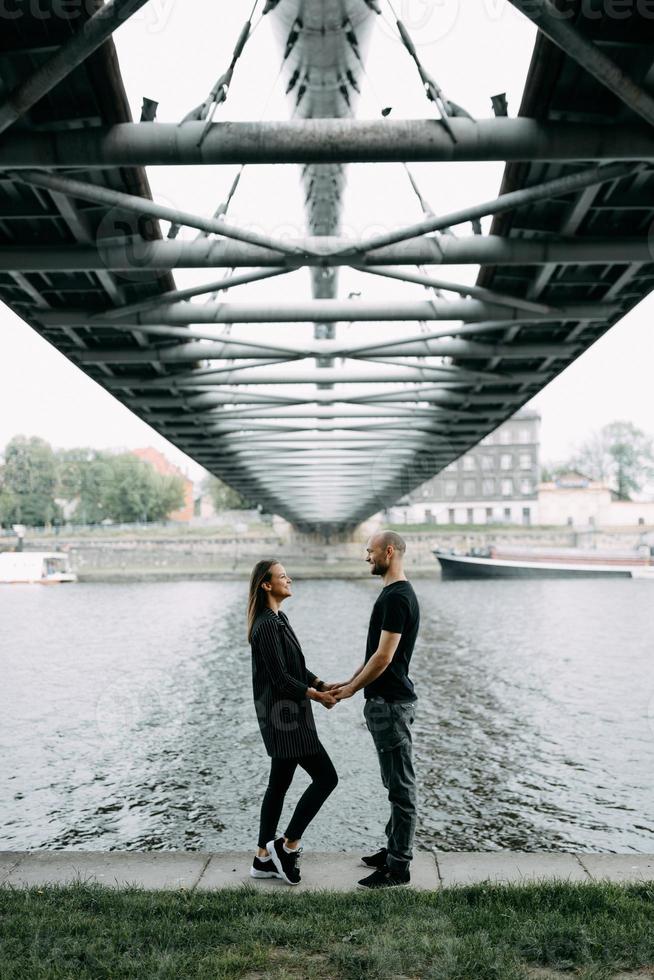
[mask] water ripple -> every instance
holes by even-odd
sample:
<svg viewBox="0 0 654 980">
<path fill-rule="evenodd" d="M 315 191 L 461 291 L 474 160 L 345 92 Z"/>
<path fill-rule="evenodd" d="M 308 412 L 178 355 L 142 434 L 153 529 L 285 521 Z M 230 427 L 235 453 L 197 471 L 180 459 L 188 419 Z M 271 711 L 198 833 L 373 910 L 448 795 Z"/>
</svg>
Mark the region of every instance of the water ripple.
<svg viewBox="0 0 654 980">
<path fill-rule="evenodd" d="M 3 684 L 0 693 L 0 823 L 4 848 L 203 850 L 249 847 L 254 843 L 260 802 L 268 769 L 251 701 L 250 658 L 243 623 L 245 584 L 237 581 L 78 586 L 58 589 L 18 588 L 0 590 L 0 653 Z M 414 736 L 420 799 L 417 845 L 449 850 L 651 851 L 653 833 L 654 691 L 651 582 L 442 582 L 416 582 L 424 619 L 412 669 L 419 697 Z M 316 708 L 320 733 L 339 771 L 340 785 L 310 829 L 305 843 L 318 848 L 364 848 L 381 840 L 387 805 L 359 697 L 328 713 Z M 362 659 L 368 618 L 378 582 L 299 582 L 287 608 L 304 646 L 309 666 L 329 679 L 344 679 Z M 294 801 L 308 780 L 300 771 L 289 800 Z"/>
</svg>

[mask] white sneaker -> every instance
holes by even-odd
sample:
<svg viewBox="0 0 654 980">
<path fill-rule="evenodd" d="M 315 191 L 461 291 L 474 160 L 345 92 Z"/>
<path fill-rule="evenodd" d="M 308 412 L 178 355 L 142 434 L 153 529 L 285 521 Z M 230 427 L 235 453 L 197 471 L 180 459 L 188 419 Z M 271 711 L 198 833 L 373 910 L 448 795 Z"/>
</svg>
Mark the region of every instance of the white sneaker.
<svg viewBox="0 0 654 980">
<path fill-rule="evenodd" d="M 251 877 L 259 879 L 264 878 L 280 878 L 281 876 L 277 871 L 270 855 L 268 857 L 262 858 L 255 856 L 249 873 Z"/>
</svg>

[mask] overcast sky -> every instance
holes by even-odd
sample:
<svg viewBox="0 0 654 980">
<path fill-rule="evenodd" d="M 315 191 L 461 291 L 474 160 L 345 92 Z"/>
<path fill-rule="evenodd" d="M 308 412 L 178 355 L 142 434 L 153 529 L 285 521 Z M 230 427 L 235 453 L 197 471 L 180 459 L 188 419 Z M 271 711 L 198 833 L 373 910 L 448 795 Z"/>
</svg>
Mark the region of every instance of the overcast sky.
<svg viewBox="0 0 654 980">
<path fill-rule="evenodd" d="M 85 445 L 101 448 L 157 445 L 196 479 L 202 470 L 70 363 L 4 307 L 0 307 L 0 449 L 16 433 L 42 436 L 58 447 Z M 158 121 L 177 121 L 202 100 L 229 63 L 233 46 L 254 0 L 153 0 L 115 35 L 119 60 L 134 116 L 138 119 L 143 95 L 160 102 Z M 448 96 L 478 117 L 490 116 L 490 95 L 507 92 L 510 114 L 516 114 L 535 37 L 533 26 L 501 0 L 397 0 L 392 4 L 418 44 L 420 56 Z M 531 404 L 542 413 L 542 457 L 561 460 L 588 432 L 616 419 L 627 419 L 654 434 L 651 392 L 654 340 L 651 324 L 654 301 L 651 296 L 547 387 Z M 386 20 L 375 18 L 357 115 L 378 119 L 381 107 L 392 106 L 394 118 L 432 116 L 414 66 Z M 354 235 L 405 224 L 422 217 L 402 165 L 350 165 L 343 214 L 344 231 Z M 251 38 L 237 69 L 227 103 L 219 108 L 216 119 L 284 119 L 291 113 L 279 74 L 280 50 L 266 17 Z M 299 167 L 247 167 L 230 211 L 230 220 L 276 233 L 303 234 L 304 226 Z M 411 164 L 421 189 L 436 214 L 497 196 L 503 164 Z M 198 213 L 211 214 L 226 195 L 237 168 L 231 167 L 149 168 L 154 198 Z M 340 278 L 340 296 L 356 290 L 365 299 L 421 299 L 424 289 L 343 269 Z M 309 273 L 303 272 L 232 290 L 227 299 L 280 299 L 309 297 Z M 310 327 L 263 325 L 239 328 L 241 335 L 261 338 L 264 330 L 299 341 Z M 217 278 L 212 270 L 180 270 L 175 279 L 181 287 Z M 356 324 L 339 326 L 340 335 L 354 342 L 373 327 Z M 451 280 L 475 281 L 475 267 L 447 268 Z"/>
</svg>

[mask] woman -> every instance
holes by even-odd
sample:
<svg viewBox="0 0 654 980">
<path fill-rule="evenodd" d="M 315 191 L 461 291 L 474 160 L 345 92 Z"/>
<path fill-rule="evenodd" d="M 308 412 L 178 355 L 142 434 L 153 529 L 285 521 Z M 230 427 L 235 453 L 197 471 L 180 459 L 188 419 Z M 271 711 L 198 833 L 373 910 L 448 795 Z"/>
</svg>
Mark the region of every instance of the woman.
<svg viewBox="0 0 654 980">
<path fill-rule="evenodd" d="M 252 652 L 253 690 L 259 725 L 266 750 L 271 759 L 269 782 L 262 802 L 257 852 L 250 873 L 255 878 L 279 877 L 292 886 L 300 883 L 300 874 L 297 865 L 300 840 L 304 831 L 338 783 L 336 771 L 316 732 L 310 701 L 319 702 L 330 709 L 337 701 L 318 677 L 307 669 L 300 645 L 285 614 L 280 609 L 281 603 L 291 594 L 291 580 L 280 562 L 274 559 L 257 562 L 251 574 L 248 607 L 248 637 Z M 313 780 L 300 799 L 284 835 L 274 839 L 286 794 L 299 764 Z"/>
</svg>

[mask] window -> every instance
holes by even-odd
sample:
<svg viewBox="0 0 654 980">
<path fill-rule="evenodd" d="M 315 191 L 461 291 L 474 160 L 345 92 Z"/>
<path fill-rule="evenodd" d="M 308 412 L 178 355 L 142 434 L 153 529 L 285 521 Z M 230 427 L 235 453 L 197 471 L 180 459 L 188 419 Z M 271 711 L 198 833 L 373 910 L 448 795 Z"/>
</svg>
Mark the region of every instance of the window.
<svg viewBox="0 0 654 980">
<path fill-rule="evenodd" d="M 475 471 L 476 467 L 475 457 L 469 454 L 463 457 L 463 469 L 466 471 Z"/>
<path fill-rule="evenodd" d="M 445 497 L 455 497 L 457 493 L 457 480 L 445 480 Z"/>
<path fill-rule="evenodd" d="M 482 491 L 483 495 L 488 496 L 493 496 L 495 493 L 495 480 L 491 478 L 485 478 L 482 482 Z"/>
<path fill-rule="evenodd" d="M 494 512 L 492 507 L 487 507 L 485 510 L 486 522 L 490 524 L 493 520 L 493 516 Z"/>
<path fill-rule="evenodd" d="M 448 520 L 449 524 L 454 524 L 455 522 L 455 509 L 453 508 L 449 508 L 448 511 Z"/>
<path fill-rule="evenodd" d="M 570 516 L 567 518 L 567 522 L 566 522 L 568 526 L 573 526 L 574 522 L 573 519 L 574 518 Z"/>
<path fill-rule="evenodd" d="M 519 460 L 519 464 L 521 469 L 531 469 L 532 463 L 532 458 L 531 454 L 525 453 L 520 454 Z"/>
<path fill-rule="evenodd" d="M 431 524 L 435 522 L 435 518 L 433 513 L 431 509 L 425 509 L 425 523 Z"/>
<path fill-rule="evenodd" d="M 467 523 L 470 524 L 474 524 L 474 509 L 472 508 L 467 508 Z"/>
<path fill-rule="evenodd" d="M 511 435 L 511 431 L 509 427 L 505 427 L 500 430 L 499 434 L 500 438 L 499 441 L 503 444 L 510 444 L 512 440 Z"/>
<path fill-rule="evenodd" d="M 457 462 L 456 460 L 448 464 L 445 468 L 445 472 L 453 472 L 457 470 Z"/>
<path fill-rule="evenodd" d="M 511 521 L 511 508 L 509 507 L 505 507 L 503 512 L 505 521 Z"/>
<path fill-rule="evenodd" d="M 481 458 L 481 468 L 484 470 L 494 470 L 494 457 L 490 455 L 482 455 Z"/>
<path fill-rule="evenodd" d="M 502 470 L 508 470 L 512 468 L 513 460 L 512 454 L 508 453 L 501 454 L 500 463 Z"/>
<path fill-rule="evenodd" d="M 528 507 L 522 507 L 522 521 L 523 525 L 531 525 L 531 509 Z"/>
<path fill-rule="evenodd" d="M 511 496 L 513 493 L 513 480 L 509 479 L 503 479 L 501 482 L 501 492 L 503 496 Z"/>
<path fill-rule="evenodd" d="M 477 485 L 476 480 L 472 479 L 465 479 L 463 483 L 464 493 L 465 497 L 475 497 L 477 490 Z"/>
<path fill-rule="evenodd" d="M 518 437 L 520 444 L 527 444 L 531 442 L 531 437 L 529 428 L 520 428 Z"/>
<path fill-rule="evenodd" d="M 594 527 L 595 525 L 595 517 L 591 514 L 588 519 L 588 525 Z"/>
<path fill-rule="evenodd" d="M 531 479 L 522 479 L 520 483 L 520 490 L 522 494 L 527 495 L 533 493 L 533 485 Z"/>
<path fill-rule="evenodd" d="M 638 520 L 638 525 L 642 525 L 641 526 L 645 524 L 645 520 L 643 517 L 639 517 Z"/>
</svg>

